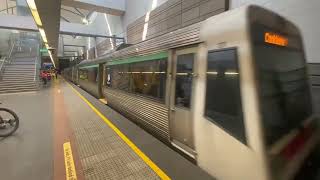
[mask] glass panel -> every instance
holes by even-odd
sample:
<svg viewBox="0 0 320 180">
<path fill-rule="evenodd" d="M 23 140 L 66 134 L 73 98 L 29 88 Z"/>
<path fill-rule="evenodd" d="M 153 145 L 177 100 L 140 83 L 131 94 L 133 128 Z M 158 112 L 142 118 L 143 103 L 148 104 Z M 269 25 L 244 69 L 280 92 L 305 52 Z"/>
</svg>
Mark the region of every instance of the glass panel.
<svg viewBox="0 0 320 180">
<path fill-rule="evenodd" d="M 193 74 L 194 54 L 193 53 L 189 54 L 179 55 L 177 58 L 176 82 L 175 91 L 175 105 L 187 108 L 190 108 L 191 100 L 192 86 Z"/>
<path fill-rule="evenodd" d="M 207 77 L 206 101 L 205 108 L 205 116 L 209 117 L 209 120 L 215 123 L 222 128 L 227 132 L 239 140 L 243 143 L 246 143 L 245 131 L 242 113 L 241 99 L 239 77 L 238 67 L 236 53 L 236 49 L 230 49 L 221 51 L 211 52 L 208 54 Z"/>
</svg>

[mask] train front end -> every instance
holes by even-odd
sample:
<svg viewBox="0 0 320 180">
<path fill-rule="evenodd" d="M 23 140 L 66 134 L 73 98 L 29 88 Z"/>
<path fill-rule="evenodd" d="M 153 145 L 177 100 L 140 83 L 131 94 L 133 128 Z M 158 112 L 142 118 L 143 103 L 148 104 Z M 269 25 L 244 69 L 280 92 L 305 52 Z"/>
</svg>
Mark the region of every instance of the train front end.
<svg viewBox="0 0 320 180">
<path fill-rule="evenodd" d="M 258 8 L 253 8 L 249 13 L 249 20 L 250 34 L 252 49 L 252 55 L 256 77 L 257 88 L 260 113 L 260 120 L 262 129 L 263 139 L 265 147 L 266 159 L 272 179 L 293 179 L 311 152 L 319 141 L 319 131 L 317 127 L 316 118 L 313 113 L 311 91 L 308 76 L 306 59 L 301 35 L 297 27 L 290 22 L 277 15 Z"/>
</svg>

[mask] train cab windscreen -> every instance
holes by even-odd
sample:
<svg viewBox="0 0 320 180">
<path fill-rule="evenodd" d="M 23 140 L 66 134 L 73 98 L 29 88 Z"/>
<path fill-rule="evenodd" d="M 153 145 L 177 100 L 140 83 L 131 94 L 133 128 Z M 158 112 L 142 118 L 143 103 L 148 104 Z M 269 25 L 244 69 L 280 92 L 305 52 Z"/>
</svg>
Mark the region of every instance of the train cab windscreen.
<svg viewBox="0 0 320 180">
<path fill-rule="evenodd" d="M 285 34 L 258 24 L 255 24 L 252 29 L 253 53 L 255 61 L 257 78 L 258 82 L 260 101 L 260 106 L 265 135 L 266 143 L 267 145 L 271 145 L 294 129 L 298 128 L 312 113 L 311 98 L 304 54 L 300 37 L 296 35 Z"/>
</svg>

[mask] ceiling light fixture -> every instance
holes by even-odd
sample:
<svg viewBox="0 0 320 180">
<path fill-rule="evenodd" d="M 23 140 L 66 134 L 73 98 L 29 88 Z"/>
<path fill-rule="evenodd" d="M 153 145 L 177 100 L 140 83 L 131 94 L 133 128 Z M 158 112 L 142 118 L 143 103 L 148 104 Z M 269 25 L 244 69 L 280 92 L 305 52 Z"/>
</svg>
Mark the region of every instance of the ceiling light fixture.
<svg viewBox="0 0 320 180">
<path fill-rule="evenodd" d="M 82 22 L 87 25 L 89 24 L 89 20 L 86 18 L 82 18 Z"/>
<path fill-rule="evenodd" d="M 42 39 L 45 43 L 48 43 L 45 32 L 43 28 L 39 28 L 39 31 L 41 35 Z"/>
<path fill-rule="evenodd" d="M 27 0 L 27 3 L 31 11 L 32 15 L 33 16 L 35 21 L 37 25 L 38 26 L 42 26 L 42 24 L 37 8 L 34 0 Z"/>
<path fill-rule="evenodd" d="M 49 55 L 53 65 L 54 65 L 55 68 L 56 66 L 53 59 L 52 54 L 50 50 L 48 50 Z"/>
<path fill-rule="evenodd" d="M 38 28 L 43 41 L 45 43 L 45 47 L 49 50 L 48 51 L 52 64 L 56 67 L 51 51 L 48 49 L 50 48 L 48 44 L 48 42 L 45 31 L 44 30 L 42 27 L 43 25 L 36 6 L 35 0 L 26 0 L 32 15 L 36 24 Z"/>
</svg>

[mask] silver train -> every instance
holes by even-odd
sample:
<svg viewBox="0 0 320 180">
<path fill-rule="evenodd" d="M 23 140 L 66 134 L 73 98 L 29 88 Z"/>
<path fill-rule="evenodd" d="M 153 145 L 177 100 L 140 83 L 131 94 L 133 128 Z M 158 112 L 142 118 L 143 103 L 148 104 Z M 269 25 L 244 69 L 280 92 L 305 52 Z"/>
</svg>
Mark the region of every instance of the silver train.
<svg viewBox="0 0 320 180">
<path fill-rule="evenodd" d="M 63 71 L 65 77 L 98 98 L 106 100 L 110 106 L 128 117 L 162 140 L 185 153 L 196 161 L 197 165 L 218 179 L 241 179 L 249 180 L 292 179 L 297 173 L 319 141 L 319 133 L 312 108 L 310 89 L 301 34 L 296 26 L 277 14 L 256 6 L 248 6 L 232 10 L 210 18 L 204 21 L 169 33 L 113 52 L 97 59 L 83 62 L 76 66 Z"/>
</svg>

